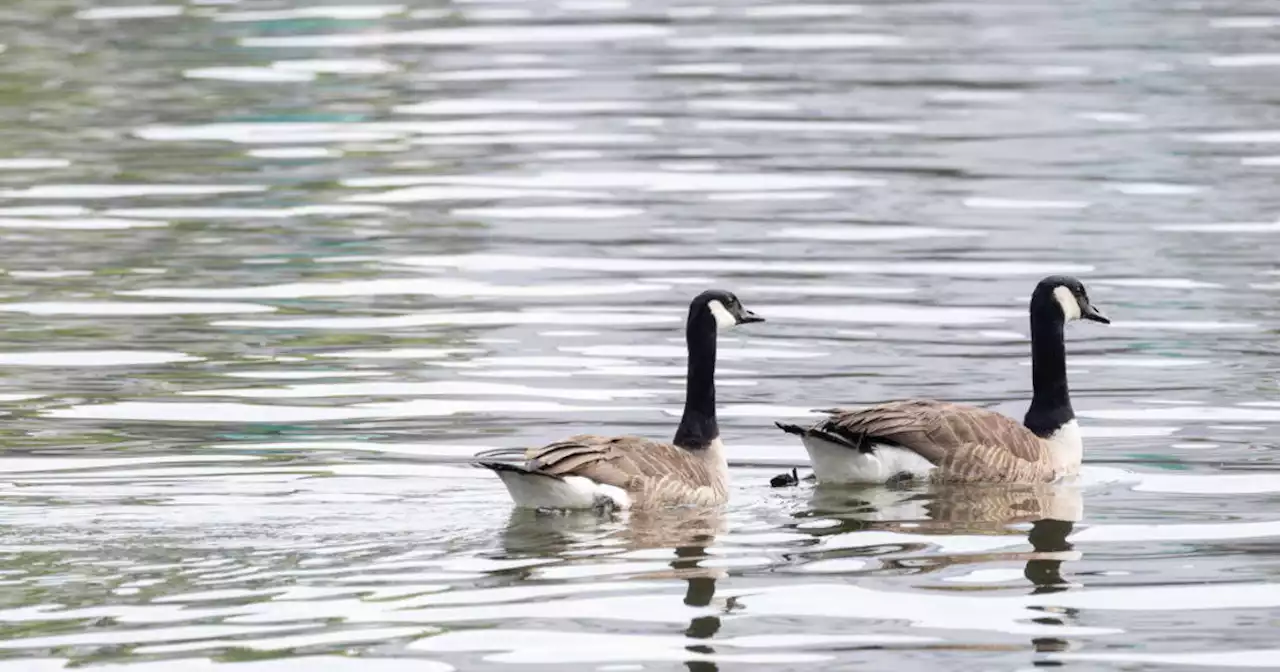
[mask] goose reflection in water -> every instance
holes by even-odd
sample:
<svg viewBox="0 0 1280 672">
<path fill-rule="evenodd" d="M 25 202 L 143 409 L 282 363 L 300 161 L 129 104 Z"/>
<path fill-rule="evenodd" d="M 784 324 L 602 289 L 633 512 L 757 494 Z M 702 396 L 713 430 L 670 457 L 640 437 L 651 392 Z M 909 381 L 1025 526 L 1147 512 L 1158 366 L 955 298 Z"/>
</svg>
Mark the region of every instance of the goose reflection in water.
<svg viewBox="0 0 1280 672">
<path fill-rule="evenodd" d="M 1024 577 L 1036 586 L 1032 594 L 1048 594 L 1067 590 L 1069 585 L 1061 576 L 1061 567 L 1064 560 L 1080 558 L 1067 538 L 1074 528 L 1074 521 L 1045 518 L 1034 522 L 1028 538 L 1035 551 L 1027 560 L 1024 569 Z M 1070 641 L 1055 636 L 1032 639 L 1033 648 L 1038 652 L 1060 652 L 1070 649 Z M 1055 613 L 1049 613 L 1035 620 L 1040 623 L 1050 625 L 1065 625 L 1074 620 L 1076 613 L 1074 609 L 1058 608 Z"/>
<path fill-rule="evenodd" d="M 678 507 L 669 509 L 635 510 L 604 519 L 590 510 L 548 513 L 525 509 L 514 509 L 503 537 L 503 548 L 510 557 L 569 557 L 568 562 L 599 566 L 601 558 L 639 550 L 670 549 L 674 557 L 668 563 L 669 568 L 638 572 L 634 577 L 649 580 L 684 580 L 686 585 L 683 603 L 689 607 L 708 608 L 715 604 L 717 581 L 727 575 L 725 569 L 701 566 L 702 562 L 713 557 L 706 550 L 729 528 L 719 508 Z M 691 619 L 683 633 L 688 639 L 707 640 L 708 644 L 692 644 L 685 648 L 698 659 L 716 653 L 709 643 L 722 627 L 720 615 L 704 613 Z M 719 668 L 713 661 L 693 659 L 684 663 L 691 672 L 713 672 Z M 738 608 L 735 597 L 728 597 L 716 611 L 727 613 Z"/>
<path fill-rule="evenodd" d="M 802 555 L 814 560 L 855 557 L 875 558 L 878 564 L 847 572 L 851 574 L 924 573 L 961 565 L 1024 560 L 1023 576 L 1033 585 L 1031 593 L 1036 595 L 1067 591 L 1071 586 L 1062 576 L 1062 563 L 1081 558 L 1067 539 L 1083 516 L 1083 501 L 1079 487 L 1071 483 L 994 485 L 938 484 L 916 488 L 818 486 L 813 489 L 809 509 L 799 514 L 803 517 L 836 522 L 835 526 L 799 528 L 823 540 L 816 549 Z M 1044 609 L 1044 615 L 1032 620 L 1042 625 L 1072 625 L 1076 615 L 1073 609 Z M 1066 639 L 1043 637 L 1031 641 L 1037 652 L 1063 651 L 1071 645 Z M 1024 535 L 1033 551 L 1002 550 L 999 538 Z M 855 534 L 868 531 L 896 532 L 903 536 L 860 545 Z M 994 538 L 995 544 L 955 545 L 957 535 Z M 838 537 L 843 534 L 855 535 L 845 543 Z M 973 590 L 971 583 L 960 590 Z M 935 550 L 930 536 L 937 538 Z M 1029 531 L 1020 526 L 1031 523 Z"/>
<path fill-rule="evenodd" d="M 1046 518 L 1034 522 L 1027 537 L 1036 552 L 1027 560 L 1024 570 L 1024 577 L 1036 586 L 1033 594 L 1045 594 L 1059 592 L 1069 589 L 1069 585 L 1062 577 L 1061 568 L 1064 561 L 1079 559 L 1080 555 L 1067 539 L 1074 527 L 1074 521 L 1068 521 Z"/>
<path fill-rule="evenodd" d="M 527 509 L 513 509 L 502 538 L 504 550 L 509 554 L 542 557 L 586 554 L 593 549 L 598 550 L 591 558 L 629 551 L 665 548 L 675 549 L 688 548 L 704 549 L 714 543 L 715 537 L 728 529 L 721 510 L 717 508 L 676 507 L 667 509 L 635 510 L 604 517 L 592 511 L 543 512 Z M 679 567 L 696 567 L 696 563 L 673 563 L 673 571 Z M 700 553 L 698 559 L 708 557 Z"/>
<path fill-rule="evenodd" d="M 1007 526 L 1048 518 L 1076 522 L 1083 516 L 1083 502 L 1079 488 L 1075 484 L 936 484 L 897 488 L 881 486 L 852 487 L 820 485 L 812 488 L 809 509 L 800 516 L 833 519 L 841 522 L 840 528 L 826 528 L 826 533 L 870 529 L 906 531 L 918 534 L 953 534 L 966 532 L 1000 534 L 1017 534 Z"/>
<path fill-rule="evenodd" d="M 795 515 L 833 523 L 826 526 L 804 526 L 799 530 L 819 538 L 820 545 L 798 556 L 810 561 L 854 557 L 876 558 L 880 568 L 866 568 L 866 572 L 924 573 L 959 565 L 1025 558 L 1025 577 L 1036 586 L 1036 592 L 1055 592 L 1066 587 L 1061 575 L 1061 562 L 1079 558 L 1066 538 L 1083 515 L 1083 502 L 1079 488 L 1072 484 L 1013 484 L 1003 485 L 936 484 L 915 488 L 817 486 L 813 488 L 809 508 Z M 1030 553 L 1002 551 L 998 538 L 1027 535 L 1034 550 Z M 839 535 L 870 531 L 891 532 L 901 535 L 860 546 L 856 536 L 843 541 Z M 958 535 L 972 535 L 968 538 L 993 537 L 994 545 L 977 544 L 977 549 L 955 544 Z M 941 553 L 931 553 L 932 537 L 936 537 Z M 1031 523 L 1029 534 L 1020 526 Z"/>
</svg>

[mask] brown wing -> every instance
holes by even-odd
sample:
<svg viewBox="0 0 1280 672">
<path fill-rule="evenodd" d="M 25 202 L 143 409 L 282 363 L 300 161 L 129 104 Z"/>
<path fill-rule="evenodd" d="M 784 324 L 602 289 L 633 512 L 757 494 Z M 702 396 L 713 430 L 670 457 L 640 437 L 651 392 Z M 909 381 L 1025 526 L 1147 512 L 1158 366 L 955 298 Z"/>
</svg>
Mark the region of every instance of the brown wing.
<svg viewBox="0 0 1280 672">
<path fill-rule="evenodd" d="M 949 481 L 985 482 L 1020 482 L 1050 480 L 1053 472 L 1046 447 L 1038 437 L 1015 420 L 995 412 L 972 406 L 929 400 L 905 400 L 854 410 L 837 410 L 815 428 L 837 435 L 853 445 L 864 446 L 877 442 L 891 443 L 914 451 L 939 467 L 934 479 Z"/>
<path fill-rule="evenodd" d="M 727 500 L 727 485 L 712 456 L 701 452 L 692 452 L 674 445 L 633 436 L 607 437 L 580 435 L 540 448 L 530 449 L 527 453 L 529 469 L 554 476 L 581 476 L 626 490 L 632 498 L 633 507 L 641 508 L 671 504 L 694 504 L 715 505 Z"/>
</svg>

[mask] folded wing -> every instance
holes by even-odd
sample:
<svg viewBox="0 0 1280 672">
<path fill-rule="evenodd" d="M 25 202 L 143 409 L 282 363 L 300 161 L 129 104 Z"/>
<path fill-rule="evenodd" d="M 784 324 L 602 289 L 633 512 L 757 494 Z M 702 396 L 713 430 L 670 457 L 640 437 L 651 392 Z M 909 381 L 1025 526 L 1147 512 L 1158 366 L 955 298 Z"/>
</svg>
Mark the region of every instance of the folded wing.
<svg viewBox="0 0 1280 672">
<path fill-rule="evenodd" d="M 546 446 L 525 451 L 522 469 L 528 473 L 557 478 L 576 476 L 625 490 L 639 506 L 652 506 L 672 503 L 719 504 L 727 497 L 727 488 L 709 461 L 696 454 L 673 445 L 634 436 L 609 437 L 579 435 Z M 478 456 L 487 459 L 497 456 L 495 452 Z"/>
<path fill-rule="evenodd" d="M 841 443 L 853 449 L 871 451 L 874 444 L 891 444 L 913 451 L 938 467 L 934 479 L 956 482 L 998 482 L 1051 480 L 1054 476 L 1047 448 L 1042 440 L 1015 420 L 995 412 L 972 406 L 929 400 L 907 400 L 858 409 L 829 411 L 830 416 L 812 428 L 828 436 L 838 437 Z"/>
</svg>

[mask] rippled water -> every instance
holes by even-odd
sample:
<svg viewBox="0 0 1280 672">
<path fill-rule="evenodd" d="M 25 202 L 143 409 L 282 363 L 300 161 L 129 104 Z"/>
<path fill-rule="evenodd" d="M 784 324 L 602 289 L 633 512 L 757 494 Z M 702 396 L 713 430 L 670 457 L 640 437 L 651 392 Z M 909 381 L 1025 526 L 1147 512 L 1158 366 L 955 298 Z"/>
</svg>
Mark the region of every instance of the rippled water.
<svg viewBox="0 0 1280 672">
<path fill-rule="evenodd" d="M 297 0 L 195 0 L 160 5 L 18 0 L 0 8 L 0 321 L 0 585 L 0 669 L 41 672 L 78 664 L 140 670 L 467 670 L 545 664 L 554 669 L 1081 669 L 1280 667 L 1280 470 L 1273 457 L 1280 414 L 1280 223 L 1280 14 L 1266 1 L 1085 3 L 484 0 L 304 5 Z M 1070 330 L 1071 374 L 1088 447 L 1080 482 L 1044 488 L 770 489 L 768 479 L 805 456 L 770 423 L 822 406 L 922 395 L 984 404 L 1020 416 L 1030 391 L 1024 304 L 1035 279 L 1054 271 L 1080 274 L 1116 323 Z M 682 401 L 682 318 L 689 296 L 710 285 L 732 289 L 770 322 L 735 333 L 722 345 L 721 422 L 735 469 L 728 509 L 599 518 L 513 514 L 498 479 L 462 464 L 475 450 L 540 443 L 582 431 L 670 436 Z"/>
</svg>

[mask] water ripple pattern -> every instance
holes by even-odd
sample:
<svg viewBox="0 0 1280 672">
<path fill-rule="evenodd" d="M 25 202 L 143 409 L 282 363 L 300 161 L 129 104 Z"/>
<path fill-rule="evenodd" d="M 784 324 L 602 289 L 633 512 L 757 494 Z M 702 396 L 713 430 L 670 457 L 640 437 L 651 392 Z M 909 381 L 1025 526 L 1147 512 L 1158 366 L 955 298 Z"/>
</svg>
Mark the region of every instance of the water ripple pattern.
<svg viewBox="0 0 1280 672">
<path fill-rule="evenodd" d="M 14 0 L 0 10 L 0 132 L 0 441 L 0 672 L 76 669 L 226 672 L 541 669 L 1115 669 L 1278 668 L 1280 472 L 1274 452 L 1280 421 L 1278 217 L 1280 16 L 1274 3 L 866 2 L 751 0 L 492 0 L 385 2 L 286 0 Z M 924 395 L 980 404 L 1021 417 L 1030 389 L 1025 302 L 1034 281 L 1052 272 L 1080 275 L 1114 324 L 1068 331 L 1069 371 L 1087 449 L 1080 479 L 1051 487 L 770 489 L 769 477 L 806 459 L 772 421 L 812 417 L 812 407 Z M 732 289 L 769 322 L 721 337 L 718 396 L 734 481 L 730 507 L 605 518 L 514 513 L 493 475 L 464 464 L 479 449 L 534 445 L 583 431 L 668 437 L 681 410 L 684 370 L 683 316 L 689 297 L 708 286 Z"/>
</svg>

